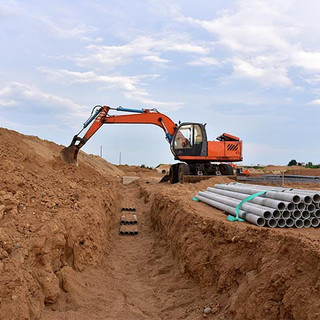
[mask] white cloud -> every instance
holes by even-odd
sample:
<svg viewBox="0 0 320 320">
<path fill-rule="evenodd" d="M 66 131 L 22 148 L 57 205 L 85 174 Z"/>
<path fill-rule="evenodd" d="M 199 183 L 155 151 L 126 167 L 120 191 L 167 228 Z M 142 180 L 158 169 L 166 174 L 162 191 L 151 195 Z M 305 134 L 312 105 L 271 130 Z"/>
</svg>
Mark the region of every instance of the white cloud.
<svg viewBox="0 0 320 320">
<path fill-rule="evenodd" d="M 201 57 L 199 58 L 189 62 L 188 64 L 192 66 L 212 66 L 219 65 L 219 63 L 217 59 L 213 57 Z"/>
<path fill-rule="evenodd" d="M 312 101 L 311 101 L 307 104 L 312 105 L 320 106 L 320 99 L 316 99 Z"/>
<path fill-rule="evenodd" d="M 320 51 L 316 52 L 309 52 L 301 50 L 301 51 L 296 52 L 293 56 L 292 61 L 295 65 L 303 68 L 308 71 L 313 72 L 320 72 Z"/>
<path fill-rule="evenodd" d="M 103 76 L 91 71 L 87 72 L 80 72 L 65 70 L 51 70 L 44 68 L 39 68 L 39 70 L 47 74 L 48 80 L 64 84 L 81 83 L 99 83 L 106 87 L 106 88 L 120 90 L 128 98 L 141 102 L 150 107 L 158 107 L 156 106 L 168 107 L 172 110 L 179 109 L 183 103 L 177 102 L 165 102 L 152 99 L 151 96 L 146 89 L 142 88 L 145 84 L 141 79 L 150 78 L 157 78 L 159 75 L 148 75 L 126 76 L 117 75 Z"/>
<path fill-rule="evenodd" d="M 33 85 L 22 83 L 17 82 L 13 82 L 4 87 L 0 91 L 0 107 L 8 107 L 12 108 L 14 106 L 23 107 L 21 110 L 24 112 L 35 107 L 35 104 L 45 110 L 58 111 L 62 118 L 69 114 L 74 116 L 78 116 L 82 118 L 87 116 L 87 111 L 85 107 L 78 104 L 69 99 L 58 96 L 41 91 L 40 89 Z"/>
<path fill-rule="evenodd" d="M 160 58 L 159 56 L 153 55 L 149 55 L 151 56 L 147 56 L 143 57 L 143 60 L 149 61 L 157 63 L 167 63 L 171 61 L 169 60 Z"/>
<path fill-rule="evenodd" d="M 233 76 L 241 78 L 247 78 L 259 81 L 263 86 L 290 86 L 292 83 L 287 74 L 287 69 L 280 66 L 273 67 L 268 65 L 260 67 L 249 62 L 239 59 L 235 59 L 233 65 L 234 69 Z"/>
<path fill-rule="evenodd" d="M 30 15 L 31 18 L 39 21 L 49 29 L 52 33 L 55 36 L 59 38 L 66 38 L 64 39 L 72 38 L 84 40 L 88 41 L 92 41 L 101 42 L 101 38 L 92 38 L 90 35 L 98 30 L 96 27 L 86 25 L 86 24 L 81 23 L 74 26 L 66 27 L 68 26 L 62 27 L 43 16 L 40 16 Z"/>
<path fill-rule="evenodd" d="M 216 41 L 215 46 L 225 50 L 225 57 L 229 57 L 229 61 L 233 68 L 233 75 L 238 79 L 242 77 L 257 80 L 265 86 L 293 86 L 293 79 L 289 79 L 289 72 L 292 67 L 300 67 L 307 72 L 320 72 L 320 53 L 319 46 L 313 48 L 307 44 L 311 42 L 310 36 L 303 36 L 320 31 L 316 24 L 309 24 L 302 15 L 300 20 L 299 3 L 281 0 L 262 0 L 256 1 L 242 0 L 236 2 L 235 6 L 231 9 L 221 11 L 216 18 L 209 20 L 203 20 L 192 17 L 186 17 L 177 12 L 176 20 L 201 28 L 209 32 Z"/>
<path fill-rule="evenodd" d="M 198 44 L 185 35 L 169 34 L 168 35 L 146 36 L 140 36 L 123 45 L 115 46 L 98 45 L 94 44 L 87 46 L 88 54 L 83 54 L 73 57 L 74 60 L 77 65 L 83 67 L 90 67 L 103 66 L 104 68 L 113 69 L 119 66 L 127 64 L 135 57 L 142 57 L 142 59 L 152 61 L 155 63 L 166 63 L 170 61 L 160 58 L 161 53 L 166 52 L 175 52 L 201 55 L 209 53 L 209 48 L 204 45 Z"/>
</svg>

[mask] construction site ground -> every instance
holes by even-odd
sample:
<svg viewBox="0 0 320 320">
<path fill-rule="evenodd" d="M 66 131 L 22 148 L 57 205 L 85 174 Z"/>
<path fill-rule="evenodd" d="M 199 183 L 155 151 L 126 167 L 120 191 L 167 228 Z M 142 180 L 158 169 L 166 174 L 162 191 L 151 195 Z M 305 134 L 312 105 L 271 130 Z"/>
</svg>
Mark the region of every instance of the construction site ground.
<svg viewBox="0 0 320 320">
<path fill-rule="evenodd" d="M 218 183 L 226 183 L 233 180 L 226 177 L 216 177 L 202 182 L 171 185 L 167 183 L 159 184 L 162 172 L 131 166 L 115 166 L 98 157 L 79 152 L 79 167 L 64 164 L 59 156 L 62 146 L 4 129 L 0 130 L 0 319 L 12 320 L 29 319 L 78 319 L 216 319 L 220 320 L 243 319 L 320 319 L 320 270 L 319 229 L 277 229 L 261 228 L 242 222 L 229 222 L 224 213 L 205 204 L 193 201 L 192 197 L 199 191 Z M 139 234 L 134 236 L 119 236 L 121 207 L 136 207 Z M 312 171 L 301 168 L 290 168 L 302 174 L 316 175 Z M 319 185 L 290 185 L 293 186 L 320 190 Z M 127 176 L 139 178 L 127 184 L 122 184 Z M 208 315 L 203 313 L 205 307 L 210 307 Z"/>
</svg>

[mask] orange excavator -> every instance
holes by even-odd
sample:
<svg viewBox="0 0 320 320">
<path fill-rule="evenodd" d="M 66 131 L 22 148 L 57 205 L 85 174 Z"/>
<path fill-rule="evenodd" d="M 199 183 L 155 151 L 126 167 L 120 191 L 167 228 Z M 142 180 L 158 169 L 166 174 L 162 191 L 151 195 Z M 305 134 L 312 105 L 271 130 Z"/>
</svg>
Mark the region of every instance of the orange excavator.
<svg viewBox="0 0 320 320">
<path fill-rule="evenodd" d="M 159 126 L 164 130 L 166 139 L 170 144 L 170 148 L 175 160 L 182 161 L 171 166 L 168 174 L 164 180 L 170 180 L 171 183 L 183 182 L 184 176 L 233 175 L 233 168 L 230 164 L 224 163 L 215 164 L 211 162 L 229 162 L 242 161 L 242 142 L 238 137 L 225 133 L 217 137 L 217 141 L 208 141 L 205 126 L 207 124 L 188 122 L 176 124 L 167 116 L 159 112 L 155 109 L 130 109 L 121 107 L 115 108 L 99 105 L 94 107 L 88 120 L 84 123 L 81 131 L 73 137 L 72 143 L 61 151 L 61 157 L 66 163 L 77 164 L 77 156 L 80 149 L 96 132 L 103 124 L 110 124 L 114 123 L 119 124 L 153 124 Z M 108 114 L 110 110 L 113 110 L 127 113 L 122 115 L 117 114 L 113 115 Z M 91 125 L 81 139 L 80 135 L 83 130 L 87 128 L 91 123 Z"/>
</svg>

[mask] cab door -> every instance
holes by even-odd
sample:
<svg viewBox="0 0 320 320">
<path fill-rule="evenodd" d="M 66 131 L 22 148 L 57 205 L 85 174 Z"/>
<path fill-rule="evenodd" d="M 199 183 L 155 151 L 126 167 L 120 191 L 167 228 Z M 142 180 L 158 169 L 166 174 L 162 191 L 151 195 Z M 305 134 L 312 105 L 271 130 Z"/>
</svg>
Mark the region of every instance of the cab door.
<svg viewBox="0 0 320 320">
<path fill-rule="evenodd" d="M 193 123 L 182 123 L 178 128 L 175 133 L 173 137 L 171 144 L 171 149 L 176 158 L 178 158 L 181 156 L 207 156 L 207 138 L 205 128 L 203 124 Z"/>
</svg>

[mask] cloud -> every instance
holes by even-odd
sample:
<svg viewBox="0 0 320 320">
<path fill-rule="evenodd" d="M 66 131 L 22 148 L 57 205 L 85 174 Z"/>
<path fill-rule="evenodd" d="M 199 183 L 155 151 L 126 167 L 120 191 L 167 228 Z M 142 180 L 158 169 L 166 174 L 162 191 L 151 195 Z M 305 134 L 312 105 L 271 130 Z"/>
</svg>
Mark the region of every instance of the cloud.
<svg viewBox="0 0 320 320">
<path fill-rule="evenodd" d="M 305 34 L 316 33 L 319 28 L 314 24 L 308 24 L 300 14 L 297 3 L 282 0 L 258 1 L 240 0 L 232 7 L 218 13 L 217 17 L 211 20 L 205 20 L 184 16 L 177 12 L 176 20 L 207 31 L 215 39 L 215 47 L 224 52 L 224 61 L 228 61 L 234 70 L 230 77 L 258 80 L 264 86 L 293 86 L 293 78 L 289 79 L 290 70 L 294 67 L 301 67 L 300 72 L 316 73 L 320 72 L 320 51 L 318 46 L 309 46 L 310 37 L 300 37 Z"/>
<path fill-rule="evenodd" d="M 267 65 L 263 65 L 260 67 L 250 62 L 239 59 L 235 59 L 233 65 L 234 71 L 233 76 L 240 78 L 246 78 L 255 80 L 260 82 L 264 86 L 291 86 L 292 84 L 291 80 L 287 75 L 287 69 L 283 67 L 279 66 L 275 66 L 275 67 Z"/>
<path fill-rule="evenodd" d="M 320 106 L 320 99 L 316 99 L 312 101 L 311 101 L 307 104 L 312 105 Z"/>
<path fill-rule="evenodd" d="M 320 70 L 320 51 L 314 52 L 309 52 L 301 50 L 301 51 L 296 52 L 293 56 L 292 61 L 295 65 L 303 68 L 307 71 L 312 72 L 319 72 Z"/>
<path fill-rule="evenodd" d="M 157 74 L 149 75 L 126 76 L 116 75 L 105 76 L 99 75 L 92 71 L 84 72 L 80 72 L 61 69 L 59 70 L 52 70 L 44 68 L 39 68 L 43 73 L 47 74 L 48 80 L 60 83 L 61 84 L 90 83 L 95 83 L 102 84 L 105 88 L 119 90 L 128 98 L 141 102 L 150 107 L 155 107 L 159 106 L 166 107 L 170 107 L 171 110 L 175 110 L 181 107 L 182 103 L 178 102 L 170 102 L 158 101 L 151 98 L 151 96 L 146 89 L 142 88 L 145 84 L 141 79 L 150 78 L 158 78 Z"/>
<path fill-rule="evenodd" d="M 143 60 L 149 61 L 157 63 L 167 63 L 171 61 L 169 60 L 160 58 L 159 56 L 153 55 L 149 55 L 151 56 L 147 56 L 143 57 Z"/>
<path fill-rule="evenodd" d="M 75 26 L 65 27 L 64 28 L 53 22 L 47 18 L 43 16 L 34 15 L 30 15 L 31 18 L 39 21 L 48 28 L 48 29 L 54 36 L 58 38 L 67 39 L 71 38 L 84 40 L 88 41 L 92 41 L 101 42 L 101 37 L 93 38 L 89 36 L 98 30 L 98 28 L 91 26 L 89 26 L 83 23 L 77 24 Z"/>
<path fill-rule="evenodd" d="M 77 119 L 82 120 L 88 116 L 88 112 L 87 108 L 78 104 L 67 98 L 63 98 L 59 96 L 47 93 L 42 91 L 34 85 L 16 82 L 12 82 L 0 90 L 0 107 L 5 108 L 14 108 L 19 111 L 20 115 L 29 114 L 45 114 L 50 118 L 55 118 L 71 126 L 75 127 L 75 120 Z"/>
<path fill-rule="evenodd" d="M 208 54 L 210 50 L 205 46 L 197 43 L 185 35 L 170 34 L 165 35 L 149 36 L 140 36 L 123 45 L 115 46 L 110 46 L 93 44 L 86 47 L 88 54 L 83 54 L 73 57 L 74 60 L 77 65 L 83 67 L 91 67 L 102 66 L 105 68 L 112 69 L 130 63 L 134 57 L 140 57 L 144 60 L 148 60 L 158 64 L 167 63 L 170 61 L 160 57 L 163 52 L 174 52 L 201 55 Z"/>
<path fill-rule="evenodd" d="M 219 65 L 219 63 L 217 59 L 213 57 L 201 57 L 192 61 L 188 62 L 189 65 L 194 66 L 214 66 Z"/>
</svg>

